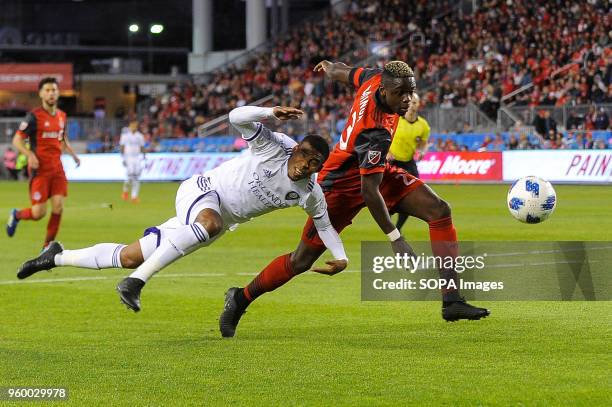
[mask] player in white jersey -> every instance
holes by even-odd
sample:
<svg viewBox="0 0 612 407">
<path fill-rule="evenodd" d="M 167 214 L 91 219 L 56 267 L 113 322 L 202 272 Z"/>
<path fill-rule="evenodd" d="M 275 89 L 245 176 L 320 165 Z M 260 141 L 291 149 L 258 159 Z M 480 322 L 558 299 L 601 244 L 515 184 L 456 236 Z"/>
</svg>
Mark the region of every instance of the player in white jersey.
<svg viewBox="0 0 612 407">
<path fill-rule="evenodd" d="M 145 151 L 144 147 L 145 143 L 144 137 L 142 133 L 138 131 L 138 122 L 134 120 L 130 122 L 128 127 L 123 129 L 120 140 L 121 152 L 123 165 L 126 169 L 126 179 L 123 185 L 122 199 L 128 200 L 128 193 L 131 186 L 131 201 L 136 204 L 139 200 L 138 196 L 140 187 L 140 178 L 145 157 Z"/>
<path fill-rule="evenodd" d="M 94 269 L 111 268 L 137 268 L 117 286 L 121 301 L 134 311 L 140 311 L 140 292 L 145 283 L 157 272 L 181 257 L 210 244 L 229 230 L 234 230 L 239 224 L 276 209 L 300 205 L 313 219 L 320 237 L 335 258 L 326 265 L 312 270 L 328 274 L 344 270 L 347 265 L 347 258 L 339 236 L 329 220 L 325 198 L 315 178 L 329 154 L 329 147 L 324 139 L 318 136 L 308 136 L 299 144 L 284 134 L 273 132 L 260 123 L 261 120 L 274 118 L 282 120 L 296 119 L 303 114 L 300 110 L 288 107 L 267 108 L 244 106 L 230 111 L 230 122 L 241 132 L 249 147 L 242 155 L 226 162 L 214 169 L 192 177 L 181 184 L 176 195 L 176 216 L 156 227 L 148 228 L 142 238 L 128 245 L 113 243 L 103 243 L 80 250 L 66 250 L 57 242 L 53 242 L 47 251 L 22 265 L 17 275 L 21 280 L 39 271 L 61 266 L 69 266 Z"/>
</svg>

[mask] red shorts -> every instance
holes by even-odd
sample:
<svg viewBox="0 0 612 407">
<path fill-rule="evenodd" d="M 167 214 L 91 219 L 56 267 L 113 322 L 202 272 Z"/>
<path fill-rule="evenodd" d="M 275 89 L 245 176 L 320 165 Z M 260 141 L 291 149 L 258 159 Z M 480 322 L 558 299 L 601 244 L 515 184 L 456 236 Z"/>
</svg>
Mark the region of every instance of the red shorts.
<svg viewBox="0 0 612 407">
<path fill-rule="evenodd" d="M 332 224 L 338 233 L 352 223 L 352 219 L 358 214 L 360 210 L 366 206 L 360 190 L 353 191 L 331 191 L 325 192 L 328 213 Z M 413 176 L 403 169 L 392 166 L 387 166 L 379 189 L 388 209 L 390 213 L 393 213 L 396 206 L 404 197 L 425 183 L 421 180 Z M 311 218 L 309 218 L 303 230 L 302 237 L 302 241 L 308 245 L 324 249 L 325 247 L 319 236 Z"/>
<path fill-rule="evenodd" d="M 52 196 L 57 195 L 67 196 L 68 184 L 65 174 L 35 175 L 30 182 L 30 197 L 32 205 L 44 203 Z"/>
</svg>

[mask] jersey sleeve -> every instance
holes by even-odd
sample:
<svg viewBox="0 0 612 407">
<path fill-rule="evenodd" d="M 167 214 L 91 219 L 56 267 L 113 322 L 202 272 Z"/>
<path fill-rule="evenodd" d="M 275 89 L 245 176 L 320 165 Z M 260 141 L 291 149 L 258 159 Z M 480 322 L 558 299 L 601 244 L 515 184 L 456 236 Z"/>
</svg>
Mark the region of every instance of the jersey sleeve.
<svg viewBox="0 0 612 407">
<path fill-rule="evenodd" d="M 27 114 L 25 119 L 20 124 L 18 129 L 16 133 L 23 139 L 36 137 L 37 125 L 36 116 L 31 112 Z"/>
<path fill-rule="evenodd" d="M 294 146 L 297 144 L 293 139 L 282 133 L 274 132 L 269 129 L 262 124 L 258 122 L 258 129 L 254 136 L 247 140 L 249 148 L 254 154 L 259 155 L 271 156 L 278 155 L 290 155 Z"/>
<path fill-rule="evenodd" d="M 309 195 L 304 204 L 304 209 L 307 214 L 314 219 L 319 219 L 323 217 L 327 214 L 327 206 L 325 198 L 322 190 L 319 184 L 318 185 L 315 181 L 312 192 Z"/>
<path fill-rule="evenodd" d="M 377 128 L 375 129 L 367 129 L 360 133 L 355 141 L 355 151 L 361 175 L 364 175 L 373 173 L 384 172 L 386 161 L 386 156 L 391 144 L 391 137 L 389 132 L 384 129 Z"/>
<path fill-rule="evenodd" d="M 349 73 L 349 80 L 353 87 L 357 89 L 365 82 L 375 76 L 382 73 L 383 70 L 379 68 L 366 68 L 358 67 L 352 69 Z"/>
<path fill-rule="evenodd" d="M 127 143 L 127 135 L 126 133 L 122 133 L 120 137 L 120 143 L 119 141 L 120 146 L 125 146 Z"/>
<path fill-rule="evenodd" d="M 430 134 L 431 130 L 429 125 L 425 119 L 423 119 L 423 125 L 424 129 L 422 137 L 423 142 L 427 142 L 430 136 Z"/>
</svg>

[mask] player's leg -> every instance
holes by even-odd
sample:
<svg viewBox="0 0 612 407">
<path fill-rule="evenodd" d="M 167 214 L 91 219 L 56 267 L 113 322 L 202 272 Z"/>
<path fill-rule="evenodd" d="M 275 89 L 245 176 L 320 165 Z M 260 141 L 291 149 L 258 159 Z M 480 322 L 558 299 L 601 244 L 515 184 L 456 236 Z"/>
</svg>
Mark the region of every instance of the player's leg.
<svg viewBox="0 0 612 407">
<path fill-rule="evenodd" d="M 32 220 L 36 221 L 42 218 L 46 215 L 47 207 L 47 200 L 49 196 L 50 188 L 50 183 L 47 177 L 35 176 L 30 182 L 29 191 L 30 193 L 31 207 L 20 209 L 13 209 L 10 211 L 6 226 L 7 235 L 10 237 L 14 236 L 19 221 L 24 220 Z"/>
<path fill-rule="evenodd" d="M 46 234 L 44 243 L 43 247 L 47 247 L 51 241 L 54 241 L 59 229 L 60 224 L 64 206 L 64 195 L 54 195 L 50 197 L 51 209 L 51 213 L 48 221 Z"/>
<path fill-rule="evenodd" d="M 130 193 L 129 193 L 131 185 L 131 179 L 129 171 L 129 163 L 125 162 L 126 168 L 126 172 L 125 179 L 123 183 L 122 192 L 122 199 L 127 201 L 129 198 Z"/>
<path fill-rule="evenodd" d="M 225 225 L 221 216 L 220 201 L 219 196 L 215 191 L 202 189 L 197 183 L 197 179 L 192 178 L 184 182 L 178 190 L 176 202 L 177 220 L 178 226 L 171 228 L 165 228 L 160 238 L 159 245 L 149 257 L 128 277 L 121 281 L 117 287 L 122 302 L 136 312 L 140 310 L 140 292 L 148 280 L 156 273 L 181 257 L 189 254 L 199 248 L 210 244 L 223 234 Z"/>
<path fill-rule="evenodd" d="M 442 258 L 449 257 L 457 258 L 458 254 L 457 232 L 453 224 L 450 205 L 442 199 L 427 185 L 422 184 L 404 196 L 393 208 L 398 212 L 414 216 L 428 223 L 432 250 L 434 255 Z M 452 322 L 461 319 L 479 319 L 490 314 L 486 309 L 474 307 L 464 302 L 457 288 L 446 288 L 442 290 L 443 308 L 443 318 Z M 459 287 L 457 274 L 454 268 L 441 268 L 439 276 L 447 281 L 454 280 L 455 287 Z"/>
<path fill-rule="evenodd" d="M 247 307 L 257 298 L 263 294 L 274 290 L 285 284 L 295 276 L 309 270 L 325 250 L 325 246 L 313 246 L 301 241 L 295 251 L 278 257 L 267 266 L 244 288 L 232 287 L 226 292 L 224 309 L 219 319 L 220 331 L 223 337 L 233 337 L 240 319 L 245 312 Z"/>
<path fill-rule="evenodd" d="M 219 320 L 222 337 L 233 337 L 238 323 L 248 306 L 257 298 L 263 294 L 274 290 L 285 284 L 298 274 L 308 271 L 326 249 L 317 232 L 312 219 L 308 219 L 303 231 L 302 238 L 295 251 L 278 257 L 269 264 L 244 288 L 232 287 L 226 292 L 224 309 Z M 326 200 L 330 219 L 334 227 L 339 233 L 347 226 L 351 224 L 352 220 L 363 206 L 365 205 L 359 194 L 352 196 L 331 194 L 327 193 Z"/>
<path fill-rule="evenodd" d="M 146 229 L 142 238 L 127 245 L 119 243 L 99 243 L 93 246 L 74 250 L 64 249 L 60 243 L 52 242 L 47 250 L 35 258 L 25 262 L 20 266 L 17 276 L 21 279 L 26 278 L 37 272 L 65 266 L 97 270 L 109 268 L 119 268 L 134 269 L 141 265 L 156 250 L 160 243 L 162 233 L 172 229 L 172 224 L 178 223 L 174 218 L 159 226 Z"/>
</svg>

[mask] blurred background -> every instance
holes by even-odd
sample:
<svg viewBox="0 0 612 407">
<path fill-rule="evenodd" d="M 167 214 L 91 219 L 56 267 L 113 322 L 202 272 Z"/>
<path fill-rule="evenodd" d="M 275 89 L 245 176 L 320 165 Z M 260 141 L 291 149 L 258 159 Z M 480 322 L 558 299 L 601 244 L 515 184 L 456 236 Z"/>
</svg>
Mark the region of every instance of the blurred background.
<svg viewBox="0 0 612 407">
<path fill-rule="evenodd" d="M 228 125 L 227 112 L 244 104 L 297 106 L 307 112 L 303 120 L 281 128 L 296 140 L 311 132 L 321 134 L 334 144 L 344 126 L 354 91 L 311 72 L 322 58 L 354 65 L 380 66 L 394 58 L 408 62 L 415 71 L 421 102 L 420 114 L 430 123 L 432 133 L 426 148 L 428 152 L 498 152 L 514 150 L 604 150 L 612 147 L 611 117 L 612 99 L 610 36 L 612 32 L 611 4 L 605 0 L 572 1 L 560 0 L 413 0 L 178 0 L 172 1 L 0 0 L 0 151 L 5 151 L 25 114 L 40 103 L 35 86 L 41 77 L 51 75 L 59 79 L 61 92 L 60 107 L 69 114 L 68 136 L 79 152 L 100 153 L 117 152 L 120 133 L 130 119 L 137 119 L 150 152 L 234 153 L 246 147 Z"/>
</svg>

